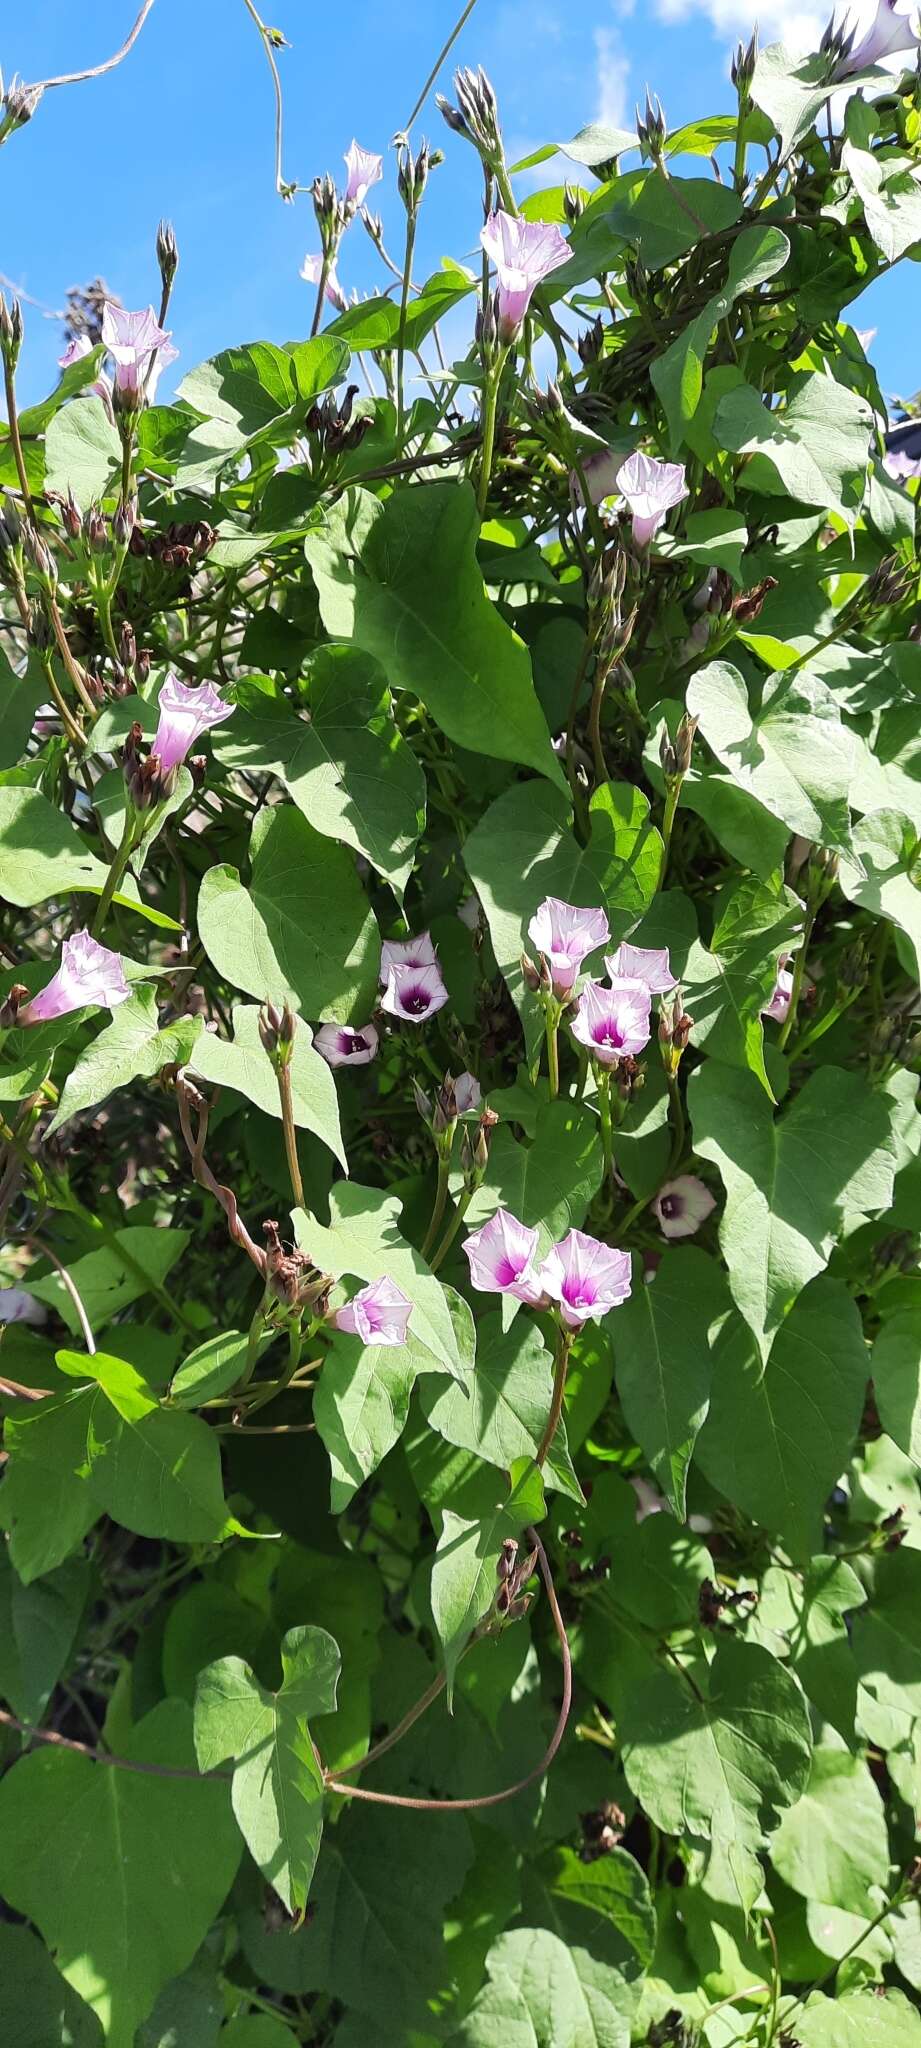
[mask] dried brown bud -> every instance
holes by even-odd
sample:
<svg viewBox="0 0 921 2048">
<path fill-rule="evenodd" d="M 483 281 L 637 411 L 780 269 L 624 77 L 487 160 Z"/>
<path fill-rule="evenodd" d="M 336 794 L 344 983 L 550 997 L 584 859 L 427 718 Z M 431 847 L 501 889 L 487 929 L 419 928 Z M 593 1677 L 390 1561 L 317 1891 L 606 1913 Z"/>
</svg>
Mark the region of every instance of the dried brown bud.
<svg viewBox="0 0 921 2048">
<path fill-rule="evenodd" d="M 746 625 L 756 621 L 770 592 L 778 586 L 778 579 L 768 575 L 751 588 L 736 595 L 732 602 L 731 609 L 733 618 L 741 625 Z"/>
<path fill-rule="evenodd" d="M 522 953 L 520 961 L 521 972 L 527 988 L 533 994 L 537 994 L 540 990 L 542 984 L 541 979 L 541 973 L 527 953 Z"/>
<path fill-rule="evenodd" d="M 29 1000 L 29 990 L 24 984 L 13 983 L 0 1007 L 0 1029 L 10 1029 L 16 1027 L 19 1012 L 24 1003 Z"/>
</svg>

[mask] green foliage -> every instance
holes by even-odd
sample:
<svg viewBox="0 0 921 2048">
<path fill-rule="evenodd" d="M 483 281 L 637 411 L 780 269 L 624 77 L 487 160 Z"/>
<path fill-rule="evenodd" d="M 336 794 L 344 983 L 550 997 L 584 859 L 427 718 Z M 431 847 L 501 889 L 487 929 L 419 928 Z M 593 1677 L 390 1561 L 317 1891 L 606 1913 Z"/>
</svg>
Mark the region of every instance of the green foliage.
<svg viewBox="0 0 921 2048">
<path fill-rule="evenodd" d="M 451 262 L 402 296 L 395 279 L 283 345 L 251 339 L 184 371 L 175 400 L 109 408 L 89 387 L 108 371 L 100 343 L 0 437 L 0 2044 L 19 2048 L 921 2048 L 921 1261 L 921 770 L 916 477 L 891 474 L 884 400 L 856 323 L 860 292 L 921 252 L 921 114 L 913 64 L 846 77 L 830 44 L 812 56 L 741 52 L 735 106 L 662 134 L 652 105 L 640 137 L 595 123 L 524 160 L 535 171 L 561 148 L 573 173 L 521 198 L 521 230 L 565 239 L 518 332 L 477 261 Z M 460 78 L 475 244 L 481 155 L 505 211 L 517 202 L 482 78 Z M 617 486 L 632 456 L 679 465 L 683 489 L 650 536 Z M 168 754 L 171 699 L 189 689 L 215 722 Z M 0 346 L 16 411 L 11 318 L 0 304 Z M 421 171 L 400 154 L 414 240 Z M 580 957 L 551 900 L 587 922 Z M 5 139 L 30 148 L 45 112 Z M 181 307 L 163 313 L 185 355 Z"/>
</svg>

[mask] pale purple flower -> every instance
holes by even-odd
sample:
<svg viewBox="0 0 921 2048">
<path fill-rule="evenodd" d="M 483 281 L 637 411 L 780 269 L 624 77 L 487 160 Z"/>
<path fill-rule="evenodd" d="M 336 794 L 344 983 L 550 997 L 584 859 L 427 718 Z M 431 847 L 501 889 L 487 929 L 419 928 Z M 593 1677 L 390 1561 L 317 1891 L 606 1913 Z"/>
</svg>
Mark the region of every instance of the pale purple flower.
<svg viewBox="0 0 921 2048">
<path fill-rule="evenodd" d="M 570 995 L 584 958 L 608 942 L 610 935 L 608 920 L 602 910 L 576 906 L 549 896 L 541 904 L 528 925 L 528 934 L 533 944 L 549 963 L 555 994 L 563 998 Z"/>
<path fill-rule="evenodd" d="M 482 1100 L 480 1084 L 474 1075 L 466 1071 L 453 1081 L 454 1096 L 458 1115 L 465 1115 L 478 1109 Z"/>
<path fill-rule="evenodd" d="M 642 982 L 651 994 L 668 992 L 677 986 L 677 979 L 670 971 L 668 948 L 656 949 L 638 947 L 623 941 L 615 953 L 605 955 L 605 968 L 612 981 L 629 980 Z"/>
<path fill-rule="evenodd" d="M 392 969 L 408 967 L 418 969 L 438 966 L 438 956 L 429 931 L 424 931 L 415 937 L 404 940 L 386 940 L 382 942 L 379 979 L 383 986 L 388 980 Z"/>
<path fill-rule="evenodd" d="M 464 1240 L 463 1249 L 470 1266 L 471 1283 L 478 1291 L 504 1293 L 533 1306 L 541 1301 L 543 1291 L 534 1267 L 539 1238 L 538 1230 L 526 1226 L 510 1212 L 500 1208 L 488 1222 Z"/>
<path fill-rule="evenodd" d="M 646 547 L 664 522 L 668 511 L 688 496 L 684 465 L 666 463 L 637 451 L 622 464 L 617 476 L 617 487 L 631 511 L 633 540 L 638 547 Z"/>
<path fill-rule="evenodd" d="M 382 1008 L 391 1015 L 416 1023 L 422 1023 L 439 1011 L 448 1000 L 448 991 L 442 979 L 438 965 L 425 966 L 395 965 L 391 967 L 381 1001 Z"/>
<path fill-rule="evenodd" d="M 131 995 L 120 955 L 99 945 L 84 928 L 63 941 L 60 965 L 51 980 L 43 990 L 20 1009 L 17 1021 L 21 1026 L 43 1023 L 88 1007 L 115 1008 Z"/>
<path fill-rule="evenodd" d="M 14 1286 L 0 1288 L 0 1324 L 19 1322 L 35 1326 L 43 1326 L 47 1320 L 48 1311 L 44 1304 L 27 1290 Z"/>
<path fill-rule="evenodd" d="M 583 473 L 592 502 L 597 505 L 617 492 L 619 471 L 622 465 L 622 457 L 605 448 L 586 458 L 583 465 Z M 573 475 L 574 487 L 580 500 L 582 495 L 581 481 Z"/>
<path fill-rule="evenodd" d="M 921 457 L 913 457 L 906 452 L 899 450 L 887 450 L 883 458 L 883 468 L 890 477 L 897 481 L 908 481 L 921 477 Z"/>
<path fill-rule="evenodd" d="M 370 1023 L 359 1029 L 348 1026 L 329 1023 L 321 1026 L 314 1035 L 313 1046 L 331 1067 L 348 1066 L 360 1066 L 370 1063 L 376 1055 L 379 1043 L 379 1035 L 375 1026 Z"/>
<path fill-rule="evenodd" d="M 106 301 L 103 306 L 102 323 L 102 338 L 115 364 L 115 392 L 124 404 L 137 406 L 145 395 L 152 403 L 161 372 L 177 359 L 179 351 L 172 345 L 170 333 L 159 326 L 152 307 L 131 312 Z"/>
<path fill-rule="evenodd" d="M 347 209 L 352 214 L 362 206 L 371 187 L 383 178 L 383 157 L 364 150 L 354 138 L 344 157 L 348 175 L 344 198 Z"/>
<path fill-rule="evenodd" d="M 569 246 L 556 225 L 529 221 L 500 210 L 492 215 L 481 232 L 481 245 L 496 268 L 498 321 L 500 338 L 507 343 L 516 339 L 536 286 L 570 257 Z"/>
<path fill-rule="evenodd" d="M 610 988 L 599 982 L 589 982 L 582 992 L 571 1028 L 574 1035 L 603 1067 L 613 1066 L 625 1056 L 636 1056 L 645 1048 L 650 1036 L 650 990 L 641 981 L 616 981 Z"/>
<path fill-rule="evenodd" d="M 336 310 L 340 312 L 346 309 L 347 301 L 338 279 L 335 263 L 328 270 L 324 292 L 325 299 Z M 306 255 L 299 273 L 302 279 L 316 287 L 319 286 L 324 260 L 320 253 Z"/>
<path fill-rule="evenodd" d="M 332 1315 L 330 1321 L 337 1330 L 357 1335 L 365 1346 L 397 1347 L 406 1341 L 407 1327 L 413 1304 L 410 1299 L 396 1283 L 384 1276 L 359 1290 L 351 1300 Z"/>
<path fill-rule="evenodd" d="M 58 366 L 63 370 L 72 367 L 92 353 L 94 345 L 84 333 L 73 336 L 64 352 L 58 359 Z M 96 380 L 92 382 L 88 388 L 93 394 L 98 396 L 109 409 L 111 402 L 111 386 L 107 377 L 101 372 Z"/>
<path fill-rule="evenodd" d="M 863 34 L 837 66 L 835 72 L 836 81 L 853 77 L 893 55 L 916 52 L 918 45 L 918 35 L 915 23 L 915 9 L 908 13 L 898 11 L 892 0 L 878 0 L 872 19 L 868 22 Z"/>
<path fill-rule="evenodd" d="M 665 1183 L 659 1191 L 652 1206 L 663 1235 L 668 1238 L 682 1238 L 694 1235 L 716 1207 L 715 1199 L 701 1179 L 694 1175 L 685 1174 Z"/>
<path fill-rule="evenodd" d="M 629 1254 L 612 1247 L 576 1229 L 571 1229 L 565 1238 L 555 1245 L 541 1266 L 537 1277 L 547 1295 L 558 1304 L 561 1317 L 568 1327 L 578 1329 L 589 1319 L 599 1320 L 628 1297 L 631 1291 L 631 1262 Z"/>
<path fill-rule="evenodd" d="M 158 724 L 151 751 L 159 758 L 161 775 L 165 775 L 182 764 L 190 750 L 205 731 L 231 717 L 235 707 L 225 701 L 209 682 L 195 687 L 187 686 L 170 672 L 164 681 L 158 700 Z"/>
<path fill-rule="evenodd" d="M 777 965 L 775 985 L 769 1001 L 761 1010 L 761 1015 L 769 1018 L 781 1024 L 785 1022 L 789 1011 L 793 984 L 793 971 L 786 964 L 790 956 L 786 954 L 780 956 Z"/>
</svg>

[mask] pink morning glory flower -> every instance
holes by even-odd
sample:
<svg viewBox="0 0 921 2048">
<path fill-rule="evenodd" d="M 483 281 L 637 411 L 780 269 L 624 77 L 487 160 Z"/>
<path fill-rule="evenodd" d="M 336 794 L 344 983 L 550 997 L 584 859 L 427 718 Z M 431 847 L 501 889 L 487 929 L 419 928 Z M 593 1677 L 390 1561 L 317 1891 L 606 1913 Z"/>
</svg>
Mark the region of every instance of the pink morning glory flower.
<svg viewBox="0 0 921 2048">
<path fill-rule="evenodd" d="M 313 1045 L 331 1067 L 346 1066 L 360 1066 L 370 1063 L 378 1053 L 379 1033 L 372 1023 L 358 1029 L 349 1026 L 329 1023 L 321 1026 L 314 1035 Z"/>
<path fill-rule="evenodd" d="M 888 450 L 883 457 L 883 468 L 890 477 L 897 481 L 909 481 L 921 476 L 921 458 L 913 457 L 904 451 L 896 450 Z"/>
<path fill-rule="evenodd" d="M 386 983 L 393 968 L 406 968 L 421 969 L 438 966 L 438 956 L 429 931 L 424 931 L 414 938 L 403 940 L 386 940 L 382 942 L 380 972 L 379 978 L 382 985 Z"/>
<path fill-rule="evenodd" d="M 19 1011 L 17 1022 L 21 1025 L 44 1023 L 88 1007 L 115 1008 L 131 995 L 120 956 L 97 943 L 85 928 L 63 941 L 60 965 L 48 985 Z"/>
<path fill-rule="evenodd" d="M 406 1342 L 407 1327 L 412 1308 L 411 1300 L 398 1285 L 385 1276 L 358 1291 L 352 1299 L 332 1315 L 330 1321 L 337 1330 L 357 1335 L 365 1346 L 396 1347 Z"/>
<path fill-rule="evenodd" d="M 688 1174 L 678 1176 L 662 1186 L 652 1206 L 663 1234 L 668 1238 L 681 1238 L 694 1235 L 716 1207 L 715 1199 L 703 1182 L 696 1176 Z"/>
<path fill-rule="evenodd" d="M 588 982 L 580 997 L 577 1012 L 571 1027 L 574 1035 L 603 1067 L 612 1066 L 626 1056 L 636 1056 L 645 1048 L 650 1036 L 650 991 L 642 981 L 616 981 L 610 988 L 599 982 Z"/>
<path fill-rule="evenodd" d="M 835 79 L 841 80 L 854 76 L 896 54 L 915 52 L 919 44 L 914 13 L 898 12 L 892 0 L 878 0 L 873 18 L 868 24 L 863 35 L 852 47 L 836 68 Z"/>
<path fill-rule="evenodd" d="M 453 1083 L 453 1091 L 458 1115 L 464 1115 L 477 1110 L 481 1102 L 481 1089 L 477 1078 L 468 1072 L 463 1072 Z"/>
<path fill-rule="evenodd" d="M 761 1010 L 761 1015 L 783 1024 L 789 1012 L 793 983 L 793 970 L 786 965 L 790 955 L 780 955 L 777 966 L 775 985 L 769 1001 Z"/>
<path fill-rule="evenodd" d="M 422 1023 L 439 1011 L 448 1000 L 448 994 L 437 964 L 420 967 L 399 964 L 391 967 L 381 1001 L 383 1009 L 391 1015 L 416 1023 Z"/>
<path fill-rule="evenodd" d="M 481 232 L 480 244 L 497 269 L 499 335 L 508 344 L 516 338 L 536 287 L 550 274 L 570 258 L 569 246 L 556 225 L 528 221 L 500 210 L 492 215 Z"/>
<path fill-rule="evenodd" d="M 187 754 L 204 732 L 231 716 L 235 707 L 225 701 L 209 682 L 193 688 L 184 684 L 171 672 L 164 681 L 158 700 L 158 724 L 151 751 L 159 758 L 161 775 L 165 776 L 184 762 Z"/>
<path fill-rule="evenodd" d="M 338 280 L 335 263 L 328 269 L 324 295 L 327 302 L 336 310 L 341 312 L 346 308 L 347 300 Z M 299 274 L 301 278 L 318 288 L 323 266 L 323 256 L 319 253 L 305 255 Z"/>
<path fill-rule="evenodd" d="M 602 910 L 576 907 L 559 899 L 547 897 L 529 922 L 528 933 L 533 944 L 546 958 L 550 967 L 554 991 L 560 997 L 567 997 L 571 992 L 583 961 L 587 956 L 608 942 L 610 935 L 608 920 Z"/>
<path fill-rule="evenodd" d="M 538 1230 L 526 1226 L 510 1212 L 500 1208 L 488 1222 L 464 1240 L 463 1249 L 470 1266 L 471 1284 L 479 1291 L 504 1293 L 533 1306 L 541 1300 L 543 1291 L 534 1267 L 539 1238 Z"/>
<path fill-rule="evenodd" d="M 383 178 L 383 156 L 364 150 L 354 138 L 344 157 L 348 174 L 344 198 L 346 207 L 352 214 L 362 206 L 371 187 Z"/>
<path fill-rule="evenodd" d="M 571 1329 L 578 1329 L 589 1319 L 599 1320 L 628 1297 L 631 1291 L 631 1263 L 629 1254 L 607 1245 L 576 1229 L 571 1229 L 564 1239 L 554 1246 L 540 1268 L 538 1277 L 547 1295 L 558 1304 L 562 1319 Z"/>
<path fill-rule="evenodd" d="M 666 463 L 637 451 L 620 468 L 617 475 L 617 487 L 631 511 L 633 540 L 638 547 L 646 547 L 663 524 L 668 511 L 688 496 L 684 465 Z"/>
<path fill-rule="evenodd" d="M 152 403 L 161 372 L 177 359 L 179 351 L 172 345 L 170 334 L 158 325 L 152 306 L 132 313 L 107 301 L 103 305 L 102 338 L 115 364 L 115 396 L 129 408 L 140 405 L 145 395 Z"/>
<path fill-rule="evenodd" d="M 605 968 L 612 981 L 629 980 L 642 982 L 651 994 L 667 992 L 677 986 L 677 978 L 671 974 L 668 948 L 652 949 L 637 947 L 623 941 L 614 954 L 605 955 Z"/>
</svg>

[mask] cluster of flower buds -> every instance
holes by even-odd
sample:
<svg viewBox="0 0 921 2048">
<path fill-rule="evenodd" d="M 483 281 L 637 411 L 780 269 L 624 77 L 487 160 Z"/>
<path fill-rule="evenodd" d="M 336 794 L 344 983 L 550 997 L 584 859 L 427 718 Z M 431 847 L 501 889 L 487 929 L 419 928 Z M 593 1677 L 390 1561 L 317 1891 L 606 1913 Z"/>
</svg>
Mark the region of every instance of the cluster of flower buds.
<svg viewBox="0 0 921 2048">
<path fill-rule="evenodd" d="M 599 314 L 594 321 L 578 335 L 576 346 L 582 365 L 587 368 L 601 360 L 604 350 L 605 325 Z"/>
<path fill-rule="evenodd" d="M 606 674 L 620 660 L 629 645 L 636 617 L 636 607 L 632 607 L 625 616 L 621 608 L 628 567 L 627 555 L 616 542 L 596 561 L 588 587 L 588 631 L 593 642 L 598 667 Z"/>
<path fill-rule="evenodd" d="M 456 1077 L 446 1074 L 433 1099 L 414 1081 L 413 1088 L 416 1107 L 429 1129 L 438 1152 L 450 1152 L 456 1125 L 459 1118 L 472 1116 L 481 1106 L 481 1087 L 475 1076 L 467 1071 Z"/>
<path fill-rule="evenodd" d="M 531 1599 L 525 1589 L 536 1569 L 538 1553 L 536 1547 L 522 1557 L 519 1552 L 519 1544 L 514 1538 L 505 1538 L 496 1566 L 497 1588 L 493 1603 L 493 1614 L 500 1622 L 513 1622 L 523 1618 L 529 1610 Z"/>
<path fill-rule="evenodd" d="M 170 291 L 179 266 L 179 253 L 175 231 L 172 222 L 160 219 L 156 236 L 156 255 L 164 291 Z"/>
<path fill-rule="evenodd" d="M 661 168 L 663 163 L 668 130 L 664 111 L 657 95 L 653 100 L 647 86 L 645 108 L 642 114 L 636 108 L 636 121 L 637 135 L 644 160 L 648 159 Z"/>
<path fill-rule="evenodd" d="M 855 608 L 862 614 L 871 614 L 876 611 L 900 603 L 913 587 L 913 570 L 892 554 L 879 563 L 853 601 Z"/>
<path fill-rule="evenodd" d="M 138 523 L 133 526 L 129 542 L 129 550 L 133 557 L 145 557 L 160 562 L 167 570 L 184 570 L 194 567 L 205 558 L 213 546 L 217 537 L 215 529 L 205 520 L 172 522 L 162 530 L 146 534 Z"/>
<path fill-rule="evenodd" d="M 0 500 L 0 579 L 9 580 L 16 584 L 22 584 L 22 520 L 17 501 L 6 492 Z"/>
<path fill-rule="evenodd" d="M 25 560 L 34 573 L 42 591 L 49 595 L 53 595 L 57 585 L 57 571 L 54 558 L 41 532 L 30 520 L 22 520 L 22 547 Z"/>
<path fill-rule="evenodd" d="M 0 146 L 13 133 L 31 120 L 43 95 L 44 88 L 41 84 L 28 85 L 18 74 L 14 74 L 5 88 L 0 72 L 0 104 L 2 111 L 0 118 Z"/>
<path fill-rule="evenodd" d="M 351 216 L 344 198 L 340 198 L 335 182 L 328 172 L 315 178 L 310 188 L 323 254 L 328 257 L 334 256 Z"/>
<path fill-rule="evenodd" d="M 486 1107 L 481 1110 L 475 1129 L 471 1132 L 466 1126 L 462 1134 L 460 1162 L 466 1194 L 473 1195 L 482 1184 L 487 1170 L 492 1133 L 499 1121 L 496 1111 Z"/>
<path fill-rule="evenodd" d="M 277 1221 L 267 1220 L 262 1227 L 266 1241 L 265 1262 L 266 1289 L 271 1298 L 285 1309 L 303 1313 L 306 1309 L 319 1318 L 325 1315 L 333 1282 L 331 1276 L 318 1271 L 305 1253 L 296 1248 L 287 1249 L 281 1239 Z"/>
<path fill-rule="evenodd" d="M 741 113 L 750 101 L 750 90 L 754 75 L 758 54 L 758 31 L 756 26 L 753 30 L 749 41 L 746 45 L 740 41 L 731 63 L 731 80 L 737 91 Z"/>
<path fill-rule="evenodd" d="M 418 155 L 414 155 L 408 142 L 404 141 L 399 148 L 397 176 L 398 191 L 408 215 L 415 215 L 422 200 L 430 171 L 444 162 L 444 153 L 439 149 L 431 150 L 427 140 L 423 140 Z"/>
<path fill-rule="evenodd" d="M 297 1019 L 288 1001 L 281 1010 L 269 1000 L 259 1012 L 258 1027 L 260 1040 L 276 1071 L 289 1065 L 292 1060 Z"/>
<path fill-rule="evenodd" d="M 353 403 L 359 386 L 350 384 L 340 402 L 333 391 L 328 392 L 321 403 L 314 402 L 306 416 L 305 429 L 311 441 L 311 454 L 321 465 L 357 447 L 372 424 L 372 414 L 363 413 L 353 417 Z"/>
<path fill-rule="evenodd" d="M 664 996 L 659 1010 L 658 1037 L 664 1070 L 672 1079 L 677 1075 L 682 1057 L 688 1045 L 690 1031 L 693 1026 L 694 1019 L 685 1012 L 680 988 L 676 988 L 668 1001 Z"/>
<path fill-rule="evenodd" d="M 15 372 L 22 346 L 24 330 L 21 305 L 18 299 L 14 299 L 11 308 L 7 306 L 3 293 L 0 290 L 0 354 L 7 369 L 11 375 Z"/>
<path fill-rule="evenodd" d="M 660 761 L 667 788 L 679 786 L 689 772 L 695 736 L 699 720 L 684 713 L 672 740 L 665 728 L 660 741 Z"/>
<path fill-rule="evenodd" d="M 459 68 L 454 75 L 454 88 L 457 105 L 452 105 L 443 94 L 436 95 L 436 104 L 450 129 L 473 145 L 486 163 L 492 166 L 502 158 L 502 141 L 496 94 L 486 73 L 479 66 L 476 71 L 470 68 Z"/>
</svg>

